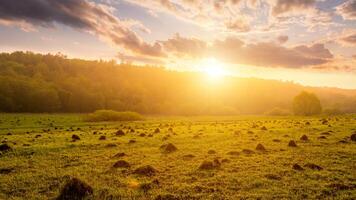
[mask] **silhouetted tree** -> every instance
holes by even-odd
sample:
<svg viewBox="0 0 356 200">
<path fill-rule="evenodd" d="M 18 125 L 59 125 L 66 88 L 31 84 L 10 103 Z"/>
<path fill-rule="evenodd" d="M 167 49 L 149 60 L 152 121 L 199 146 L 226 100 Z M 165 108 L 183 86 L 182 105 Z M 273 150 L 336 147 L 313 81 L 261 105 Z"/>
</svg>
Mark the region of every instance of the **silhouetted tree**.
<svg viewBox="0 0 356 200">
<path fill-rule="evenodd" d="M 294 98 L 293 104 L 293 108 L 294 114 L 299 115 L 313 115 L 320 114 L 322 110 L 322 108 L 320 102 L 320 101 L 316 95 L 312 93 L 309 93 L 304 91 L 302 92 Z"/>
</svg>

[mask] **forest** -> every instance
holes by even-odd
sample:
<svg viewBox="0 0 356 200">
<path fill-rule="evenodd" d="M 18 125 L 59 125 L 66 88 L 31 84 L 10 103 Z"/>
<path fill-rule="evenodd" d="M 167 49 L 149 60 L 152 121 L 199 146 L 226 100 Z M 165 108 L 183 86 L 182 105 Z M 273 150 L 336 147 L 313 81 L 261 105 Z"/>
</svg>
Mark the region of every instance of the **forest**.
<svg viewBox="0 0 356 200">
<path fill-rule="evenodd" d="M 337 110 L 344 113 L 356 113 L 356 90 L 351 90 L 332 88 L 307 87 L 291 82 L 285 82 L 273 80 L 266 80 L 253 78 L 227 77 L 215 82 L 207 79 L 206 74 L 196 72 L 183 72 L 171 71 L 159 66 L 137 66 L 123 63 L 118 64 L 114 61 L 91 61 L 79 59 L 70 59 L 59 53 L 55 55 L 49 54 L 44 55 L 31 52 L 0 53 L 0 112 L 67 113 L 84 113 L 102 109 L 107 109 L 119 111 L 134 111 L 144 114 L 159 115 L 163 114 L 170 115 L 202 115 L 263 114 L 275 109 L 291 111 L 293 98 L 302 91 L 314 92 L 320 100 L 324 110 Z"/>
</svg>

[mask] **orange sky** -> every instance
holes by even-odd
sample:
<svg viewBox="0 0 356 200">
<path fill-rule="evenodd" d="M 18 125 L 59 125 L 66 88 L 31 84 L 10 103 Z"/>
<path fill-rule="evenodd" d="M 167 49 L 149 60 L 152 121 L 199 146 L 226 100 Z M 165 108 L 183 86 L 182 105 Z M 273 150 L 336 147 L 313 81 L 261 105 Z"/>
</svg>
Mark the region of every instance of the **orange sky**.
<svg viewBox="0 0 356 200">
<path fill-rule="evenodd" d="M 90 59 L 115 59 L 119 61 L 141 64 L 161 65 L 174 70 L 192 70 L 229 75 L 293 81 L 307 85 L 340 87 L 345 88 L 356 88 L 356 0 L 94 0 L 47 0 L 32 0 L 25 4 L 18 1 L 2 0 L 0 4 L 0 51 L 28 50 L 44 53 L 52 53 L 61 52 L 71 57 Z"/>
</svg>

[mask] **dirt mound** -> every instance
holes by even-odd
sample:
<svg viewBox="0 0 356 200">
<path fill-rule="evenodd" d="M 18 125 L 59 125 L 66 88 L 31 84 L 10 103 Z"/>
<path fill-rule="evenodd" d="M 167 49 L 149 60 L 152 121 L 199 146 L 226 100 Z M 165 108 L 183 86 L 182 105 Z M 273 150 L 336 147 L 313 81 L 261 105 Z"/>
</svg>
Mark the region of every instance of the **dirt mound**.
<svg viewBox="0 0 356 200">
<path fill-rule="evenodd" d="M 292 168 L 295 170 L 300 171 L 305 170 L 298 164 L 294 164 Z"/>
<path fill-rule="evenodd" d="M 103 136 L 103 135 L 99 137 L 99 140 L 106 140 L 106 136 Z"/>
<path fill-rule="evenodd" d="M 84 199 L 90 195 L 93 194 L 93 190 L 92 187 L 87 184 L 76 178 L 72 178 L 69 182 L 67 182 L 65 186 L 63 188 L 60 194 L 57 198 L 57 200 L 80 200 Z"/>
<path fill-rule="evenodd" d="M 125 135 L 124 131 L 120 130 L 119 130 L 115 132 L 115 135 L 118 136 L 125 136 Z"/>
<path fill-rule="evenodd" d="M 214 159 L 214 161 L 203 161 L 199 167 L 199 170 L 211 170 L 219 168 L 221 165 L 220 161 L 218 159 Z"/>
<path fill-rule="evenodd" d="M 322 119 L 320 120 L 323 125 L 324 125 L 328 124 L 328 120 L 324 119 Z"/>
<path fill-rule="evenodd" d="M 183 155 L 183 159 L 185 160 L 189 160 L 194 158 L 195 156 L 191 154 L 185 154 L 187 155 Z"/>
<path fill-rule="evenodd" d="M 9 145 L 5 143 L 6 144 L 0 144 L 0 152 L 3 152 L 8 151 L 12 149 Z"/>
<path fill-rule="evenodd" d="M 243 149 L 242 152 L 246 154 L 254 154 L 255 152 L 253 150 L 247 149 Z"/>
<path fill-rule="evenodd" d="M 199 167 L 200 170 L 211 170 L 215 168 L 213 162 L 209 161 L 203 161 Z"/>
<path fill-rule="evenodd" d="M 266 131 L 267 131 L 267 129 L 264 125 L 263 127 L 262 125 L 261 130 Z"/>
<path fill-rule="evenodd" d="M 14 172 L 14 168 L 0 168 L 0 174 L 8 174 L 12 172 L 13 170 Z"/>
<path fill-rule="evenodd" d="M 73 142 L 74 141 L 80 140 L 80 137 L 78 135 L 74 134 L 73 134 L 71 138 L 72 138 Z"/>
<path fill-rule="evenodd" d="M 116 154 L 112 157 L 114 158 L 118 158 L 126 156 L 126 154 L 122 152 Z"/>
<path fill-rule="evenodd" d="M 311 163 L 308 163 L 303 166 L 314 170 L 322 170 L 323 168 L 315 164 Z"/>
<path fill-rule="evenodd" d="M 135 174 L 146 176 L 152 176 L 156 174 L 157 172 L 157 170 L 151 166 L 149 165 L 145 165 L 147 166 L 142 166 L 135 169 L 133 172 Z"/>
<path fill-rule="evenodd" d="M 231 151 L 226 154 L 233 156 L 237 156 L 240 155 L 240 152 L 236 151 Z"/>
<path fill-rule="evenodd" d="M 259 144 L 256 146 L 256 150 L 259 151 L 266 151 L 265 147 L 261 144 Z"/>
<path fill-rule="evenodd" d="M 208 154 L 216 154 L 216 151 L 214 150 L 210 150 L 209 149 Z"/>
<path fill-rule="evenodd" d="M 297 145 L 295 141 L 294 140 L 290 140 L 288 144 L 289 147 L 297 147 Z"/>
<path fill-rule="evenodd" d="M 282 178 L 281 177 L 274 174 L 267 174 L 264 176 L 268 179 L 273 180 L 281 180 Z"/>
<path fill-rule="evenodd" d="M 113 143 L 109 143 L 105 146 L 109 148 L 116 147 L 117 147 L 117 144 Z"/>
<path fill-rule="evenodd" d="M 301 136 L 300 140 L 304 141 L 308 141 L 308 137 L 306 135 L 302 135 L 304 136 Z"/>
<path fill-rule="evenodd" d="M 356 141 L 356 133 L 355 133 L 353 134 L 352 134 L 350 138 L 352 142 L 353 141 Z"/>
<path fill-rule="evenodd" d="M 160 133 L 160 129 L 158 128 L 157 127 L 154 131 L 154 133 Z"/>
<path fill-rule="evenodd" d="M 174 152 L 178 150 L 176 146 L 171 143 L 167 143 L 169 144 L 162 145 L 160 148 L 160 151 L 161 149 L 163 153 L 170 153 Z"/>
<path fill-rule="evenodd" d="M 130 166 L 130 165 L 127 161 L 123 160 L 118 160 L 120 161 L 115 162 L 113 166 L 115 168 L 129 168 Z"/>
</svg>

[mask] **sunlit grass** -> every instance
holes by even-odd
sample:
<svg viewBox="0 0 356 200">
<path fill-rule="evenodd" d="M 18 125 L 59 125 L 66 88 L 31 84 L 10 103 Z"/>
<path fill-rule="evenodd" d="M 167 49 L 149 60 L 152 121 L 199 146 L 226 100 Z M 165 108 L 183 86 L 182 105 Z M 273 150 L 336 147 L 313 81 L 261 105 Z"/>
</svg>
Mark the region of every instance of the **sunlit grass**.
<svg viewBox="0 0 356 200">
<path fill-rule="evenodd" d="M 275 117 L 252 116 L 206 117 L 157 117 L 137 122 L 109 122 L 91 123 L 80 121 L 82 115 L 44 115 L 2 114 L 0 118 L 0 140 L 12 145 L 13 151 L 0 156 L 0 169 L 14 169 L 9 174 L 1 174 L 0 185 L 0 199 L 51 199 L 57 196 L 69 176 L 76 177 L 86 182 L 94 188 L 94 199 L 103 199 L 112 196 L 117 199 L 154 199 L 161 194 L 172 194 L 182 199 L 327 199 L 343 199 L 355 195 L 355 191 L 347 188 L 353 188 L 355 148 L 349 138 L 355 130 L 354 115 L 349 115 L 328 117 L 328 124 L 323 124 L 320 117 L 295 117 L 291 116 Z M 202 161 L 210 161 L 216 158 L 226 160 L 219 169 L 204 171 L 198 169 Z M 159 171 L 154 176 L 148 177 L 132 174 L 133 169 L 146 165 L 150 165 Z M 172 142 L 178 149 L 175 153 L 163 154 L 160 150 L 160 145 Z M 113 163 L 122 159 L 130 163 L 131 167 L 127 169 L 113 168 Z M 312 163 L 322 166 L 323 170 L 312 170 L 304 167 L 306 163 Z M 291 168 L 296 162 L 306 169 L 303 171 L 296 171 Z M 266 152 L 259 152 L 254 148 L 260 143 L 266 148 Z M 294 148 L 288 147 L 289 140 L 295 140 L 298 146 Z M 320 134 L 333 130 L 325 139 L 319 139 Z M 127 155 L 119 159 L 113 156 L 121 151 Z M 114 134 L 118 130 L 123 130 L 126 135 L 118 137 Z M 309 141 L 302 141 L 298 138 L 305 134 L 309 136 Z M 242 153 L 243 148 L 255 152 L 249 155 Z M 337 190 L 332 186 L 338 184 L 347 189 Z M 81 139 L 73 142 L 71 138 L 74 133 Z M 141 187 L 146 183 L 151 187 L 145 192 Z M 149 184 L 155 180 L 159 181 L 159 185 Z M 194 155 L 189 159 L 183 159 L 187 155 Z M 98 140 L 102 136 L 106 136 L 106 140 Z M 154 133 L 157 127 L 161 132 Z M 347 143 L 339 143 L 340 139 Z M 237 151 L 238 155 L 230 154 Z M 128 142 L 135 139 L 135 143 Z M 215 153 L 209 154 L 212 149 Z M 306 121 L 311 124 L 306 126 Z M 153 133 L 153 137 L 147 136 Z"/>
</svg>

